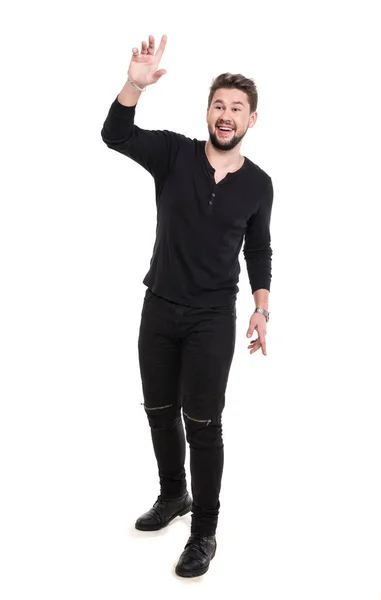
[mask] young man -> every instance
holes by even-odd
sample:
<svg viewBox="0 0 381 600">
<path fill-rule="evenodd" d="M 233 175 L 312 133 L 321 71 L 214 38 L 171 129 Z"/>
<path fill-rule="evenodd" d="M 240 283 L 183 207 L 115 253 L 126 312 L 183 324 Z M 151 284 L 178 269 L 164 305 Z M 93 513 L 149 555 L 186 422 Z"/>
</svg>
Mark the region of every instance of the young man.
<svg viewBox="0 0 381 600">
<path fill-rule="evenodd" d="M 216 530 L 220 505 L 219 498 L 223 468 L 222 413 L 225 403 L 225 393 L 235 345 L 236 298 L 240 268 L 238 258 L 242 244 L 255 305 L 247 333 L 249 339 L 255 330 L 259 336 L 248 345 L 251 354 L 259 349 L 266 355 L 266 329 L 271 273 L 270 219 L 273 199 L 272 180 L 264 171 L 239 153 L 243 137 L 256 122 L 257 92 L 254 82 L 240 75 L 223 74 L 215 79 L 210 90 L 207 113 L 209 141 L 192 140 L 174 132 L 142 130 L 134 124 L 135 108 L 142 91 L 159 80 L 167 71 L 158 68 L 166 43 L 164 35 L 156 54 L 153 36 L 133 50 L 126 83 L 112 104 L 100 134 L 107 146 L 131 158 L 151 173 L 155 180 L 157 215 L 156 239 L 149 271 L 144 279 L 147 289 L 142 311 L 138 345 L 144 402 L 159 472 L 161 493 L 151 509 L 136 520 L 136 528 L 145 531 L 161 529 L 176 517 L 193 511 L 190 536 L 176 567 L 176 574 L 190 578 L 205 573 L 216 550 Z M 187 439 L 189 443 L 192 499 L 188 493 L 184 465 L 186 444 L 181 416 L 182 408 Z"/>
</svg>

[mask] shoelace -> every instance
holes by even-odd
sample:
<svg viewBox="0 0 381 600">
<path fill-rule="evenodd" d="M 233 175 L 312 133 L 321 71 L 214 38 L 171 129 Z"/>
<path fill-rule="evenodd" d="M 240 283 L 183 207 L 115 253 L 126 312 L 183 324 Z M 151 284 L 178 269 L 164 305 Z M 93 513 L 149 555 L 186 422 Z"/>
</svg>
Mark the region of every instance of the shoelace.
<svg viewBox="0 0 381 600">
<path fill-rule="evenodd" d="M 160 520 L 162 516 L 159 509 L 164 509 L 166 505 L 174 501 L 172 500 L 166 500 L 162 499 L 161 495 L 159 495 L 153 506 L 151 510 Z M 178 500 L 177 497 L 176 500 Z"/>
<path fill-rule="evenodd" d="M 196 552 L 201 552 L 201 553 L 206 555 L 208 554 L 207 549 L 207 544 L 205 540 L 201 537 L 191 537 L 188 541 L 185 547 L 185 549 L 192 547 L 192 549 Z"/>
<path fill-rule="evenodd" d="M 155 502 L 151 510 L 153 511 L 158 518 L 159 519 L 161 519 L 161 514 L 160 509 L 165 507 L 167 501 L 164 500 L 159 496 Z"/>
</svg>

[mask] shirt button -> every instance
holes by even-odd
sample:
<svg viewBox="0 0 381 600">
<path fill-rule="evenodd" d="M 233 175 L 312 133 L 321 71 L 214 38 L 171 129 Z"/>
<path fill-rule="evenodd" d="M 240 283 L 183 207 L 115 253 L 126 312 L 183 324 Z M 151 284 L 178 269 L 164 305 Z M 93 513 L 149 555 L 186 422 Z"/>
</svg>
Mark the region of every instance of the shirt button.
<svg viewBox="0 0 381 600">
<path fill-rule="evenodd" d="M 212 205 L 213 203 L 212 199 L 211 201 L 210 199 L 209 204 Z"/>
<path fill-rule="evenodd" d="M 215 193 L 212 193 L 212 197 L 215 197 Z"/>
</svg>

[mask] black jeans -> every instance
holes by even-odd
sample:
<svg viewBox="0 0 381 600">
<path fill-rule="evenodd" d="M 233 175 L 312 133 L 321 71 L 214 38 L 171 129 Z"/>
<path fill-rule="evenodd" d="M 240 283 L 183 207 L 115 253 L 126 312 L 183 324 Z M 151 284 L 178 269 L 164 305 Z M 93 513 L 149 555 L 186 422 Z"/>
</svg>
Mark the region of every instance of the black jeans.
<svg viewBox="0 0 381 600">
<path fill-rule="evenodd" d="M 190 450 L 191 487 L 193 499 L 191 532 L 206 535 L 215 535 L 220 505 L 219 498 L 223 468 L 224 456 L 221 415 L 225 405 L 225 392 L 235 347 L 236 325 L 236 313 L 235 302 L 231 306 L 207 308 L 197 308 L 181 305 L 157 296 L 147 289 L 142 311 L 138 343 L 139 359 L 145 409 L 148 419 L 159 473 L 161 496 L 167 499 L 180 497 L 187 489 L 184 465 L 186 447 L 181 408 L 183 412 L 187 440 Z"/>
</svg>

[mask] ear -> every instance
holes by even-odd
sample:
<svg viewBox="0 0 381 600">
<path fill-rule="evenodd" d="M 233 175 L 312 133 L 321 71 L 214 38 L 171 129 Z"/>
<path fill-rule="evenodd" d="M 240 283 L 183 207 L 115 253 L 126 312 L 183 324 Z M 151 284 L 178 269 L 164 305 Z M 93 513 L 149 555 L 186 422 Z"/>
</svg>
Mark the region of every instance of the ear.
<svg viewBox="0 0 381 600">
<path fill-rule="evenodd" d="M 253 127 L 257 120 L 258 114 L 257 116 L 257 112 L 254 112 L 250 114 L 249 123 L 248 127 L 251 128 Z"/>
</svg>

